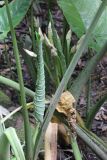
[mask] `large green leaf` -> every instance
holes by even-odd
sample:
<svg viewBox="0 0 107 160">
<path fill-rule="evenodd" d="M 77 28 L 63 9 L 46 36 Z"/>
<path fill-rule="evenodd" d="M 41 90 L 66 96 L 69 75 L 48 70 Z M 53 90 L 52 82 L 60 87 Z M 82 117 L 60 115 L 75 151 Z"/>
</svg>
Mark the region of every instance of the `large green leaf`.
<svg viewBox="0 0 107 160">
<path fill-rule="evenodd" d="M 12 21 L 14 27 L 16 27 L 21 21 L 24 17 L 28 10 L 31 3 L 31 0 L 16 0 L 12 1 L 9 5 L 11 13 Z M 8 19 L 5 5 L 4 7 L 0 8 L 0 39 L 4 39 L 7 35 L 7 34 L 10 30 L 9 23 L 8 24 Z"/>
<path fill-rule="evenodd" d="M 71 27 L 74 32 L 76 32 L 76 34 L 80 37 L 85 31 L 85 27 L 81 17 L 76 7 L 72 2 L 71 0 L 59 0 L 58 3 L 61 8 L 63 11 L 64 15 L 66 18 L 68 22 L 68 23 Z"/>
<path fill-rule="evenodd" d="M 65 16 L 72 29 L 77 35 L 78 37 L 82 36 L 83 32 L 87 29 L 91 23 L 91 22 L 101 3 L 101 0 L 78 0 L 80 1 L 76 0 L 59 0 L 58 3 L 61 8 L 62 9 Z M 92 36 L 93 36 L 93 40 L 90 45 L 91 48 L 93 48 L 98 51 L 102 46 L 107 38 L 107 6 L 106 8 L 99 20 L 98 24 L 95 29 Z M 75 14 L 75 11 L 73 11 L 74 7 L 73 9 L 74 6 L 76 8 L 76 12 L 78 12 L 78 14 Z M 81 25 L 82 21 L 84 27 L 81 27 Z M 81 22 L 79 25 L 79 22 L 80 21 Z M 78 22 L 78 18 L 79 20 Z M 85 26 L 85 30 L 84 29 Z"/>
</svg>

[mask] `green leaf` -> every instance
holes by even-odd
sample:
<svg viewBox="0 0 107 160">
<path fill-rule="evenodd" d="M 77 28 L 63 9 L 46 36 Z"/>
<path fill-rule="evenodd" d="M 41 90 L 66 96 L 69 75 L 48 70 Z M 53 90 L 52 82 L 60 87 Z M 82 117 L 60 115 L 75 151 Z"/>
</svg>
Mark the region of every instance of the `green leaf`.
<svg viewBox="0 0 107 160">
<path fill-rule="evenodd" d="M 10 160 L 10 157 L 9 159 L 10 155 L 10 145 L 7 138 L 3 132 L 1 136 L 0 134 L 0 159 L 3 160 Z"/>
<path fill-rule="evenodd" d="M 66 16 L 67 21 L 71 27 L 73 31 L 77 34 L 78 37 L 82 36 L 85 30 L 87 30 L 91 23 L 93 18 L 95 15 L 101 3 L 101 0 L 78 0 L 80 1 L 76 0 L 59 0 L 58 5 L 59 3 L 59 5 L 63 11 L 65 18 Z M 106 39 L 107 41 L 107 7 L 106 7 L 102 15 L 99 20 L 98 24 L 95 29 L 92 36 L 93 37 L 93 41 L 90 43 L 90 47 L 98 51 L 103 45 L 105 41 Z M 77 10 L 73 11 L 75 7 L 76 9 Z M 77 14 L 74 13 L 77 12 Z M 79 23 L 80 21 L 80 25 Z"/>
<path fill-rule="evenodd" d="M 26 14 L 30 6 L 31 2 L 31 0 L 14 0 L 16 1 L 12 1 L 9 5 L 9 7 L 11 11 L 12 22 L 14 27 L 15 27 L 19 24 Z M 7 34 L 10 30 L 10 25 L 9 27 L 8 19 L 6 11 L 6 7 L 5 6 L 1 8 L 0 9 L 0 39 L 4 39 L 7 35 Z"/>
<path fill-rule="evenodd" d="M 4 133 L 6 136 L 10 144 L 11 145 L 14 152 L 15 156 L 17 160 L 25 160 L 25 158 L 23 150 L 18 137 L 14 128 L 10 127 L 11 128 L 6 129 Z"/>
<path fill-rule="evenodd" d="M 73 152 L 75 159 L 76 160 L 82 160 L 82 155 L 78 146 L 77 140 L 76 139 L 76 135 L 75 137 L 74 135 L 70 137 L 71 144 Z"/>
<path fill-rule="evenodd" d="M 9 156 L 10 158 L 10 145 L 7 138 L 4 133 L 5 128 L 4 123 L 2 125 L 0 122 L 0 159 L 3 160 L 10 160 Z M 0 114 L 0 120 L 2 116 Z"/>
<path fill-rule="evenodd" d="M 66 65 L 65 56 L 64 56 L 62 47 L 60 39 L 54 26 L 54 22 L 51 14 L 50 12 L 50 18 L 52 29 L 52 36 L 54 45 L 57 50 L 58 54 L 58 56 L 61 58 L 59 60 L 61 61 L 59 61 L 61 65 L 62 74 L 63 76 L 66 70 Z"/>
<path fill-rule="evenodd" d="M 63 12 L 64 15 L 68 23 L 72 29 L 79 37 L 84 34 L 85 30 L 85 27 L 81 17 L 76 7 L 72 2 L 71 0 L 59 0 L 58 3 Z"/>
</svg>

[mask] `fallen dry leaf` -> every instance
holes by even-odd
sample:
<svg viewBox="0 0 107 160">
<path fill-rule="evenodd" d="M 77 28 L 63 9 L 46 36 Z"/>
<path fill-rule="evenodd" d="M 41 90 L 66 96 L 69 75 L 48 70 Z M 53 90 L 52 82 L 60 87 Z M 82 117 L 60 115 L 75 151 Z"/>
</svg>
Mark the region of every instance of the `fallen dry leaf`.
<svg viewBox="0 0 107 160">
<path fill-rule="evenodd" d="M 103 107 L 102 106 L 97 114 L 96 113 L 95 120 L 98 120 L 103 121 L 103 120 L 107 121 L 107 110 Z"/>
<path fill-rule="evenodd" d="M 66 92 L 63 92 L 60 98 L 60 100 L 56 108 L 56 109 L 59 113 L 63 113 L 67 118 L 68 123 L 71 129 L 72 134 L 74 131 L 75 133 L 73 125 L 74 124 L 76 123 L 76 111 L 75 106 L 76 102 L 73 96 L 69 91 L 64 91 Z"/>
<path fill-rule="evenodd" d="M 63 92 L 60 98 L 60 100 L 56 108 L 57 111 L 64 114 L 66 116 L 68 116 L 68 114 L 71 114 L 75 112 L 75 107 L 74 109 L 75 105 L 75 100 L 71 93 L 68 91 L 64 92 Z"/>
</svg>

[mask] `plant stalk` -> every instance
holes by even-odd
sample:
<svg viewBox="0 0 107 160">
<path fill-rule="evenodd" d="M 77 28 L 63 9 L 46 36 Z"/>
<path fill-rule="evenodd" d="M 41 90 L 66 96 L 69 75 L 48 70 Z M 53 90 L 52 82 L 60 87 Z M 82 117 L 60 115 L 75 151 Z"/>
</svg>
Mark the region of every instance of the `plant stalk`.
<svg viewBox="0 0 107 160">
<path fill-rule="evenodd" d="M 10 87 L 18 91 L 20 91 L 20 87 L 19 83 L 16 82 L 10 79 L 6 78 L 2 76 L 0 76 L 0 83 Z M 30 96 L 30 97 L 34 98 L 35 92 L 34 92 L 31 90 L 25 87 L 24 88 L 26 95 Z"/>
<path fill-rule="evenodd" d="M 76 140 L 76 138 L 73 134 L 73 136 L 71 136 L 71 144 L 73 151 L 75 159 L 76 160 L 82 160 L 81 154 Z"/>
<path fill-rule="evenodd" d="M 10 27 L 12 37 L 13 47 L 15 57 L 17 69 L 18 74 L 18 78 L 20 86 L 21 100 L 23 114 L 24 122 L 25 137 L 26 149 L 26 153 L 25 151 L 26 156 L 26 160 L 31 160 L 32 158 L 32 147 L 31 132 L 29 120 L 28 113 L 26 105 L 26 100 L 24 86 L 23 78 L 22 74 L 22 70 L 20 61 L 18 48 L 17 43 L 15 32 L 13 27 L 12 20 L 8 4 L 8 0 L 4 0 L 5 2 L 7 14 Z"/>
</svg>

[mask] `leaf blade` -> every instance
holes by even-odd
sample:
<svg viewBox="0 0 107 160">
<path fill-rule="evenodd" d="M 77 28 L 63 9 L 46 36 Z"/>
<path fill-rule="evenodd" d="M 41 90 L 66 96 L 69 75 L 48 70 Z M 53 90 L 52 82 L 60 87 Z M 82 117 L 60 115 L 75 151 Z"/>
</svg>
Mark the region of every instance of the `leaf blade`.
<svg viewBox="0 0 107 160">
<path fill-rule="evenodd" d="M 60 7 L 63 11 L 65 17 L 67 21 L 72 29 L 77 35 L 80 38 L 83 34 L 89 27 L 92 21 L 92 20 L 96 13 L 101 3 L 101 0 L 82 0 L 63 0 L 59 0 L 58 3 Z M 97 51 L 104 45 L 105 40 L 107 40 L 107 7 L 105 7 L 105 9 L 102 15 L 99 20 L 98 24 L 95 29 L 92 35 L 93 39 L 90 43 L 89 47 Z M 75 12 L 77 12 L 76 16 L 74 15 L 72 7 L 76 8 Z M 79 21 L 81 22 L 79 25 Z M 80 27 L 80 31 L 79 29 Z M 83 26 L 85 27 L 82 27 Z"/>
<path fill-rule="evenodd" d="M 14 28 L 15 27 L 19 24 L 24 17 L 28 10 L 30 6 L 31 2 L 31 0 L 25 0 L 21 1 L 19 0 L 14 0 L 16 1 L 11 1 L 13 2 L 9 3 L 9 7 L 11 11 L 11 15 Z M 10 30 L 9 23 L 8 24 L 8 19 L 6 11 L 6 7 L 5 6 L 1 8 L 0 9 L 0 40 L 4 39 L 5 37 L 6 39 L 7 34 Z"/>
<path fill-rule="evenodd" d="M 11 145 L 17 160 L 25 160 L 25 158 L 23 150 L 17 135 L 15 129 L 11 127 L 7 129 L 6 129 L 4 133 L 6 136 L 8 140 Z"/>
</svg>

